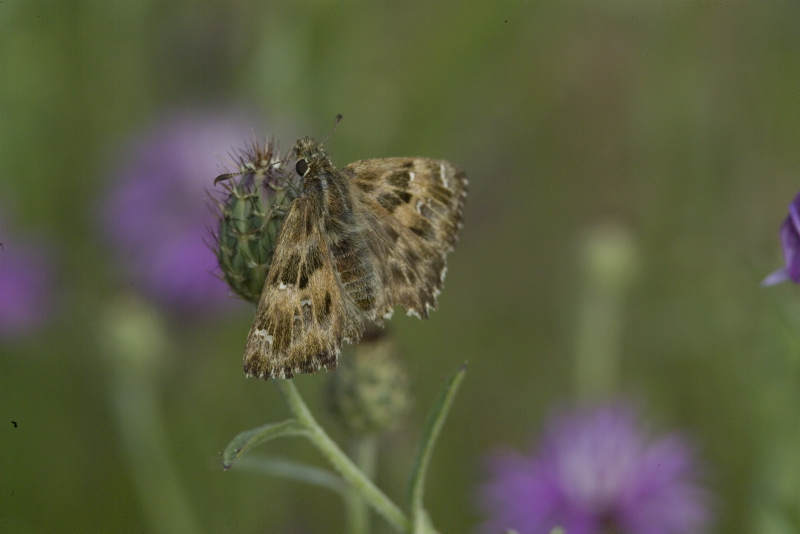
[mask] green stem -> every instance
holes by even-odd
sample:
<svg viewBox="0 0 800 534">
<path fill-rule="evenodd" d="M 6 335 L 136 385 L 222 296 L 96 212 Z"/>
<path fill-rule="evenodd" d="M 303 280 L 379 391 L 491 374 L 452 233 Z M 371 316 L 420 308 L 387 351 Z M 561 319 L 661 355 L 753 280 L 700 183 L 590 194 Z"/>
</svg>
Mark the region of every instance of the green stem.
<svg viewBox="0 0 800 534">
<path fill-rule="evenodd" d="M 307 437 L 317 448 L 333 467 L 363 499 L 368 504 L 398 531 L 407 532 L 411 530 L 411 523 L 405 515 L 344 453 L 315 420 L 305 403 L 292 380 L 275 380 L 274 382 L 283 395 L 297 420 L 308 428 L 309 433 Z"/>
<path fill-rule="evenodd" d="M 373 436 L 353 436 L 348 445 L 349 456 L 369 480 L 374 480 L 377 462 L 377 438 Z M 346 531 L 350 534 L 369 534 L 370 530 L 370 511 L 360 492 L 350 486 L 345 494 L 345 501 L 347 510 L 348 526 Z"/>
<path fill-rule="evenodd" d="M 622 319 L 622 300 L 620 295 L 602 291 L 595 287 L 586 287 L 582 296 L 581 309 L 576 338 L 577 342 L 575 369 L 576 389 L 579 397 L 584 400 L 603 398 L 617 390 L 620 362 Z"/>
<path fill-rule="evenodd" d="M 113 399 L 121 432 L 131 466 L 131 472 L 142 502 L 148 523 L 148 531 L 160 533 L 185 532 L 201 532 L 200 525 L 196 522 L 189 500 L 186 495 L 176 468 L 169 454 L 167 431 L 158 404 L 158 393 L 152 381 L 138 373 L 118 376 Z"/>
</svg>

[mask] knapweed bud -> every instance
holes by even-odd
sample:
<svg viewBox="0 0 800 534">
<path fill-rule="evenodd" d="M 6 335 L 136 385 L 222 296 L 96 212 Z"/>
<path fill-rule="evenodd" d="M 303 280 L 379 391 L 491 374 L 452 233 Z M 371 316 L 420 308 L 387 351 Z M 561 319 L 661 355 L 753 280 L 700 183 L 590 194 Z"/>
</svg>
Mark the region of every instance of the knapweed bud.
<svg viewBox="0 0 800 534">
<path fill-rule="evenodd" d="M 591 284 L 596 291 L 600 291 L 610 294 L 624 293 L 635 279 L 639 266 L 639 259 L 634 238 L 625 226 L 608 222 L 591 229 L 584 241 L 582 262 L 584 266 L 587 283 Z"/>
<path fill-rule="evenodd" d="M 253 303 L 258 303 L 271 260 L 278 232 L 289 205 L 296 196 L 297 188 L 290 180 L 291 173 L 285 172 L 271 142 L 267 142 L 262 146 L 254 143 L 235 157 L 239 168 L 237 172 L 221 175 L 214 182 L 224 184 L 227 193 L 223 199 L 215 199 L 218 209 L 219 227 L 215 239 L 215 248 L 219 264 L 225 280 L 236 294 Z"/>
<path fill-rule="evenodd" d="M 334 414 L 350 433 L 361 434 L 379 433 L 388 429 L 404 415 L 409 405 L 409 381 L 399 356 L 399 350 L 391 338 L 382 330 L 376 328 L 367 332 L 358 344 L 352 347 L 348 357 L 341 358 L 336 373 L 331 374 L 328 391 L 329 404 Z"/>
<path fill-rule="evenodd" d="M 122 374 L 135 373 L 141 375 L 156 373 L 164 364 L 166 355 L 169 351 L 169 341 L 163 317 L 155 306 L 132 293 L 119 295 L 116 299 L 104 306 L 97 330 L 98 344 L 115 369 Z"/>
</svg>

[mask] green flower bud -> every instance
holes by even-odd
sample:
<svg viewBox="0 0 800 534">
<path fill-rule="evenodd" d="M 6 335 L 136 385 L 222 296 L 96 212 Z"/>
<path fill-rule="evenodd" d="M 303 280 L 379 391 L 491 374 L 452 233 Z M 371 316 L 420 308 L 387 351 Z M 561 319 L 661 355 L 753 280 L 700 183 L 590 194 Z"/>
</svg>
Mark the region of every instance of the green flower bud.
<svg viewBox="0 0 800 534">
<path fill-rule="evenodd" d="M 404 415 L 410 403 L 409 394 L 409 381 L 401 360 L 397 346 L 382 330 L 376 329 L 367 333 L 339 362 L 336 373 L 331 374 L 328 391 L 329 404 L 334 414 L 349 432 L 360 434 L 379 433 L 388 429 Z"/>
<path fill-rule="evenodd" d="M 592 228 L 584 240 L 582 254 L 582 261 L 587 282 L 598 290 L 611 294 L 624 293 L 635 279 L 639 266 L 639 259 L 635 240 L 631 233 L 626 227 L 613 223 L 605 223 Z"/>
<path fill-rule="evenodd" d="M 219 228 L 215 238 L 215 250 L 224 279 L 236 294 L 251 302 L 258 303 L 274 250 L 278 233 L 289 205 L 297 195 L 297 186 L 289 180 L 291 175 L 282 168 L 280 159 L 275 152 L 273 143 L 265 143 L 263 147 L 255 143 L 240 152 L 236 158 L 240 171 L 221 175 L 215 180 L 215 184 L 222 181 L 231 180 L 225 184 L 226 194 L 224 200 L 215 199 L 218 209 Z"/>
</svg>

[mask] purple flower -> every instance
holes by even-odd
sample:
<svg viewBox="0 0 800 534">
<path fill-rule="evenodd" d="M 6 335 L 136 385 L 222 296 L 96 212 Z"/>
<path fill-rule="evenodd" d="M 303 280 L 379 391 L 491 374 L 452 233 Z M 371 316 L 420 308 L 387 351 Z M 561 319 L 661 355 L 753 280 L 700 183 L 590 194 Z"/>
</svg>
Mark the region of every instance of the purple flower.
<svg viewBox="0 0 800 534">
<path fill-rule="evenodd" d="M 31 243 L 29 238 L 23 239 L 0 232 L 0 241 L 3 245 L 0 249 L 0 339 L 21 336 L 32 332 L 43 324 L 52 315 L 58 300 L 54 295 L 54 271 L 48 251 L 44 245 Z"/>
<path fill-rule="evenodd" d="M 763 280 L 761 286 L 770 286 L 790 280 L 796 283 L 800 283 L 800 254 L 798 254 L 800 247 L 800 195 L 799 193 L 789 207 L 789 214 L 780 229 L 780 237 L 782 244 L 785 266 L 772 273 Z"/>
<path fill-rule="evenodd" d="M 686 441 L 676 436 L 649 439 L 637 427 L 634 411 L 618 405 L 560 417 L 553 420 L 546 430 L 537 454 L 530 456 L 509 452 L 493 456 L 489 461 L 490 480 L 481 487 L 480 504 L 489 518 L 481 531 L 488 533 L 499 533 L 513 528 L 521 534 L 547 534 L 556 526 L 563 526 L 568 534 L 598 534 L 611 531 L 629 534 L 695 534 L 710 522 L 711 516 L 707 508 L 708 494 L 696 484 L 696 467 L 692 451 Z"/>
<path fill-rule="evenodd" d="M 118 253 L 118 258 L 126 273 L 142 291 L 175 311 L 209 313 L 236 301 L 225 283 L 212 273 L 218 270 L 214 252 L 207 244 L 209 229 L 217 224 L 207 194 L 220 171 L 224 156 L 253 136 L 253 123 L 236 114 L 182 113 L 165 119 L 131 143 L 122 165 L 116 169 L 113 186 L 104 200 L 103 221 L 109 243 Z"/>
</svg>

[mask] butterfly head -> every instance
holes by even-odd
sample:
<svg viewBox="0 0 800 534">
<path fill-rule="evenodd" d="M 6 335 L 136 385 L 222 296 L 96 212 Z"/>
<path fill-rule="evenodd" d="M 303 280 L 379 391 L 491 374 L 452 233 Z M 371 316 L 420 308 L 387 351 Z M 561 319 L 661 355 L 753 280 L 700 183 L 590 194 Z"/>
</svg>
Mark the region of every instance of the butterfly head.
<svg viewBox="0 0 800 534">
<path fill-rule="evenodd" d="M 324 174 L 332 169 L 332 164 L 329 156 L 322 148 L 321 144 L 309 137 L 305 137 L 298 140 L 294 148 L 294 154 L 297 160 L 295 168 L 298 175 L 303 178 Z"/>
</svg>

